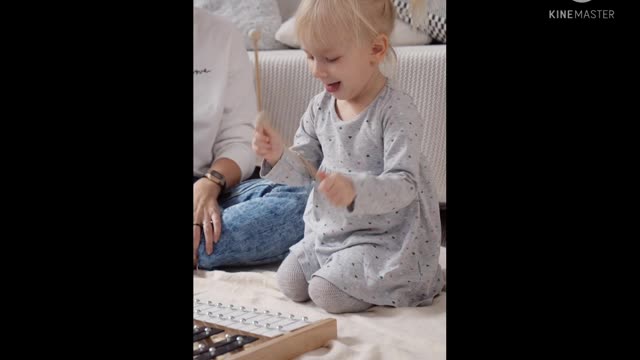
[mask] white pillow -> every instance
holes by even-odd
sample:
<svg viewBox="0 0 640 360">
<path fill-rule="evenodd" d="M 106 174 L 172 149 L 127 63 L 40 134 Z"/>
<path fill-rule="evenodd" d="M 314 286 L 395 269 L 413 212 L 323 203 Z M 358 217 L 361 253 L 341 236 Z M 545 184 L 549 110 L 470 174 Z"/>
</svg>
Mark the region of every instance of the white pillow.
<svg viewBox="0 0 640 360">
<path fill-rule="evenodd" d="M 406 46 L 425 45 L 431 43 L 432 41 L 431 37 L 424 32 L 416 30 L 406 23 L 398 19 L 396 19 L 394 27 L 390 37 L 391 46 Z M 281 43 L 293 48 L 301 48 L 295 34 L 295 17 L 291 17 L 281 25 L 275 34 L 275 39 Z"/>
<path fill-rule="evenodd" d="M 291 17 L 283 23 L 279 28 L 275 34 L 275 39 L 281 43 L 293 48 L 300 48 L 300 45 L 295 34 L 295 17 Z"/>
<path fill-rule="evenodd" d="M 390 41 L 392 46 L 409 46 L 424 45 L 432 43 L 432 38 L 426 33 L 413 28 L 408 24 L 396 18 L 394 26 L 394 29 L 391 34 Z"/>
<path fill-rule="evenodd" d="M 250 30 L 255 29 L 259 29 L 261 33 L 261 37 L 258 43 L 258 49 L 265 50 L 284 49 L 286 47 L 275 39 L 275 33 L 282 24 L 280 12 L 276 0 L 194 0 L 194 6 L 205 9 L 214 14 L 228 18 L 244 35 L 245 45 L 246 50 L 253 50 L 253 42 L 249 35 Z"/>
</svg>

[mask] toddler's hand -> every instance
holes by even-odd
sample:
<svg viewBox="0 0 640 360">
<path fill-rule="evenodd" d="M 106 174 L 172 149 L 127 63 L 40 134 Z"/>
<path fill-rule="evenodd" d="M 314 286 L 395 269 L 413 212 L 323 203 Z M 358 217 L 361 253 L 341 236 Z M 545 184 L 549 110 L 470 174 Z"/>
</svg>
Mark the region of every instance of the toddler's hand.
<svg viewBox="0 0 640 360">
<path fill-rule="evenodd" d="M 284 151 L 284 146 L 280 135 L 271 127 L 266 119 L 266 115 L 261 111 L 258 115 L 258 119 L 256 129 L 252 143 L 252 147 L 256 154 L 264 158 L 272 167 L 275 166 L 278 161 L 281 157 Z"/>
<path fill-rule="evenodd" d="M 321 181 L 317 189 L 326 196 L 330 203 L 337 207 L 347 207 L 353 202 L 356 196 L 355 189 L 351 180 L 343 175 L 336 173 L 328 174 L 319 170 L 316 177 Z"/>
</svg>

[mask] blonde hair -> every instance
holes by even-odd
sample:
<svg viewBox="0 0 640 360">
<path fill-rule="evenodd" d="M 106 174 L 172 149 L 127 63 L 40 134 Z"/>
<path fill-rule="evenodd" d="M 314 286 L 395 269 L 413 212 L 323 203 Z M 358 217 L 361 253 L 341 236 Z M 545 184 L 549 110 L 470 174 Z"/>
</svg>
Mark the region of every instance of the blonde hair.
<svg viewBox="0 0 640 360">
<path fill-rule="evenodd" d="M 354 43 L 358 45 L 369 45 L 379 34 L 385 34 L 389 39 L 393 30 L 396 16 L 396 12 L 391 0 L 302 0 L 295 14 L 296 21 L 295 28 L 297 37 L 301 44 L 312 43 L 321 48 L 329 48 L 338 41 L 349 44 Z M 395 67 L 397 59 L 395 52 L 389 43 L 384 62 L 391 62 L 391 68 Z"/>
</svg>

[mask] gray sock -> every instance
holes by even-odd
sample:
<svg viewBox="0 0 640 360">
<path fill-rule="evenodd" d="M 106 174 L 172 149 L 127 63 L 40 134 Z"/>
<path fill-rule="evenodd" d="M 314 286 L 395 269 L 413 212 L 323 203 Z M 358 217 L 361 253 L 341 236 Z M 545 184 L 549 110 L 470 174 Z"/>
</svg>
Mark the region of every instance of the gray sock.
<svg viewBox="0 0 640 360">
<path fill-rule="evenodd" d="M 345 293 L 328 281 L 315 275 L 310 281 L 308 289 L 309 295 L 315 304 L 330 313 L 360 312 L 369 308 L 373 305 L 355 298 Z"/>
<path fill-rule="evenodd" d="M 276 277 L 279 287 L 283 294 L 292 300 L 298 302 L 303 302 L 309 300 L 309 296 L 308 289 L 309 285 L 306 280 L 301 267 L 297 259 L 293 255 L 289 254 L 283 261 L 277 271 Z"/>
</svg>

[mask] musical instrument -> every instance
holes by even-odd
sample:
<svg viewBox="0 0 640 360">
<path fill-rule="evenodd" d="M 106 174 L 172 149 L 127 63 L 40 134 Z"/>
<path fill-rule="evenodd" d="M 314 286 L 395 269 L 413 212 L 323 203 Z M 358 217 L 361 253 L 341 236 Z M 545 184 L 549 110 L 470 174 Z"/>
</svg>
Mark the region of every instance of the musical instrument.
<svg viewBox="0 0 640 360">
<path fill-rule="evenodd" d="M 336 320 L 331 318 L 312 321 L 305 316 L 301 317 L 290 314 L 220 303 L 195 297 L 194 302 L 193 360 L 224 359 L 228 360 L 289 359 L 323 346 L 329 341 L 337 338 L 337 325 Z"/>
<path fill-rule="evenodd" d="M 273 131 L 276 131 L 272 125 L 267 112 L 263 110 L 262 103 L 261 81 L 258 51 L 258 43 L 261 37 L 261 32 L 257 29 L 250 29 L 248 36 L 252 39 L 254 51 L 255 81 L 257 100 L 257 107 L 258 111 L 257 122 L 257 129 L 259 132 L 263 128 L 269 128 Z M 310 162 L 303 157 L 300 153 L 296 152 L 297 156 L 301 159 L 307 171 L 312 178 L 316 178 L 317 170 Z"/>
</svg>

